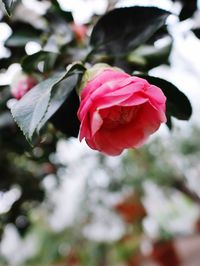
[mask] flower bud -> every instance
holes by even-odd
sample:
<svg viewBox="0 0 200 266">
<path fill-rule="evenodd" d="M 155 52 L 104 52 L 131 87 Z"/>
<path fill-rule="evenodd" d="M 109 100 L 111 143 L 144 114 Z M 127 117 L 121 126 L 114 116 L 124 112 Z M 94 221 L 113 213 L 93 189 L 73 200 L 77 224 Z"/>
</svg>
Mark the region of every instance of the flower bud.
<svg viewBox="0 0 200 266">
<path fill-rule="evenodd" d="M 11 92 L 12 96 L 18 100 L 20 99 L 31 89 L 38 83 L 37 79 L 35 77 L 24 74 L 20 75 L 15 78 L 14 79 L 11 85 Z"/>
</svg>

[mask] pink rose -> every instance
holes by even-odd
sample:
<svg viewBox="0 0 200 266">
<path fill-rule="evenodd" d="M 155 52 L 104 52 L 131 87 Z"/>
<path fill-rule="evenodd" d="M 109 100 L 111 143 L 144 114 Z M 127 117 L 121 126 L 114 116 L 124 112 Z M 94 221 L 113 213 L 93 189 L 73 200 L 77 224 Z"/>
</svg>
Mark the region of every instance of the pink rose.
<svg viewBox="0 0 200 266">
<path fill-rule="evenodd" d="M 161 123 L 166 121 L 165 111 L 166 107 L 166 98 L 160 88 L 150 84 L 144 79 L 129 75 L 116 69 L 108 68 L 98 73 L 93 79 L 89 81 L 83 89 L 81 95 L 81 101 L 78 113 L 78 117 L 81 123 L 80 130 L 80 140 L 85 139 L 87 143 L 92 149 L 100 151 L 108 155 L 119 155 L 125 148 L 135 148 L 141 146 L 147 139 L 147 138 L 159 128 Z"/>
<path fill-rule="evenodd" d="M 38 81 L 34 77 L 30 76 L 23 75 L 21 76 L 15 80 L 14 81 L 11 87 L 11 93 L 15 99 L 16 98 L 18 100 L 22 98 L 28 91 L 36 85 Z"/>
</svg>

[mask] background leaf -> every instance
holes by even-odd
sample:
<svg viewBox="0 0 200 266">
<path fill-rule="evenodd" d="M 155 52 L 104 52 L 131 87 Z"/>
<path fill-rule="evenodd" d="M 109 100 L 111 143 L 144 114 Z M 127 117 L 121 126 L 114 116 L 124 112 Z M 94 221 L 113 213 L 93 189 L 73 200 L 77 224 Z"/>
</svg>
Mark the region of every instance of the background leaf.
<svg viewBox="0 0 200 266">
<path fill-rule="evenodd" d="M 138 75 L 141 77 L 147 80 L 148 82 L 157 86 L 161 89 L 167 98 L 167 116 L 169 117 L 173 116 L 180 120 L 188 120 L 190 117 L 192 113 L 192 108 L 190 102 L 184 93 L 183 93 L 175 86 L 171 83 L 163 79 L 151 76 L 145 75 Z M 171 123 L 172 122 L 168 123 L 171 124 Z"/>
<path fill-rule="evenodd" d="M 196 37 L 200 39 L 200 28 L 195 28 L 192 30 Z"/>
<path fill-rule="evenodd" d="M 59 54 L 51 52 L 45 51 L 40 51 L 38 52 L 33 54 L 25 57 L 24 58 L 22 61 L 21 65 L 24 71 L 28 72 L 37 69 L 39 61 L 40 62 L 44 62 L 44 72 L 49 70 L 52 69 L 53 66 L 55 62 L 58 55 Z"/>
<path fill-rule="evenodd" d="M 52 3 L 51 12 L 57 13 L 58 14 L 67 22 L 73 22 L 73 17 L 71 12 L 70 11 L 66 11 L 62 10 L 57 0 L 53 0 L 51 1 Z"/>
<path fill-rule="evenodd" d="M 6 10 L 9 16 L 11 13 L 12 9 L 14 1 L 15 0 L 2 0 L 2 1 L 4 4 Z"/>
<path fill-rule="evenodd" d="M 159 48 L 158 48 L 153 45 L 146 45 L 146 44 L 141 46 L 134 51 L 129 54 L 127 58 L 128 62 L 132 64 L 133 66 L 136 65 L 140 66 L 140 69 L 144 71 L 146 70 L 147 71 L 162 64 L 166 64 L 168 63 L 168 59 L 170 55 L 172 48 L 172 42 L 170 38 L 169 40 L 163 47 Z"/>
<path fill-rule="evenodd" d="M 189 18 L 193 16 L 195 12 L 198 8 L 198 1 L 196 0 L 171 0 L 174 2 L 180 2 L 182 4 L 182 8 L 180 13 L 179 16 L 179 17 L 181 21 Z"/>
<path fill-rule="evenodd" d="M 59 81 L 59 83 L 55 84 L 54 89 L 52 92 L 51 98 L 50 100 L 48 109 L 44 116 L 40 122 L 38 126 L 38 132 L 49 119 L 59 108 L 64 102 L 66 99 L 66 98 L 76 85 L 78 81 L 78 74 L 72 74 L 63 79 L 64 80 Z M 64 117 L 65 116 L 61 117 L 64 118 Z"/>
<path fill-rule="evenodd" d="M 118 56 L 127 52 L 134 49 L 149 39 L 159 28 L 165 24 L 166 18 L 171 14 L 167 11 L 158 8 L 152 7 L 139 7 L 135 7 L 123 8 L 116 9 L 111 11 L 105 15 L 98 21 L 93 30 L 91 36 L 91 45 L 95 47 L 96 51 L 100 52 L 104 52 Z"/>
<path fill-rule="evenodd" d="M 12 27 L 13 33 L 5 42 L 5 46 L 10 48 L 11 47 L 23 47 L 30 41 L 35 41 L 39 43 L 40 43 L 40 39 L 39 38 L 43 30 L 37 29 L 31 25 L 23 22 L 18 22 Z"/>
<path fill-rule="evenodd" d="M 54 113 L 50 120 L 55 127 L 63 133 L 68 136 L 78 137 L 80 122 L 77 116 L 77 112 L 80 104 L 79 98 L 75 90 L 72 90 L 72 91 L 67 98 L 60 108 L 59 107 L 58 111 Z"/>
<path fill-rule="evenodd" d="M 14 105 L 11 111 L 14 118 L 28 140 L 31 140 L 35 132 L 39 133 L 39 132 L 42 127 L 64 102 L 69 94 L 73 89 L 76 85 L 78 80 L 78 75 L 83 72 L 84 68 L 79 64 L 75 64 L 65 72 L 59 73 L 48 79 L 42 82 L 37 85 L 32 89 L 20 100 Z M 79 70 L 82 69 L 82 72 Z"/>
</svg>

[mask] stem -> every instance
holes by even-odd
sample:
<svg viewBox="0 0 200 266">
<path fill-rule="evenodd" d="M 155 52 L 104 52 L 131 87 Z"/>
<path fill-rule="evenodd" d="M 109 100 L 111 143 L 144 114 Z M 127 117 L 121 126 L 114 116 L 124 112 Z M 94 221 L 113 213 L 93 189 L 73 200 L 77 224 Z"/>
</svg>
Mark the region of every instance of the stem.
<svg viewBox="0 0 200 266">
<path fill-rule="evenodd" d="M 107 264 L 107 248 L 105 244 L 100 244 L 99 247 L 99 255 L 98 266 L 106 266 Z"/>
<path fill-rule="evenodd" d="M 200 198 L 195 192 L 190 190 L 184 183 L 185 182 L 180 181 L 177 181 L 174 186 L 175 188 L 176 189 L 184 194 L 188 197 L 193 201 L 200 205 Z"/>
<path fill-rule="evenodd" d="M 87 63 L 95 51 L 95 49 L 91 47 L 89 47 L 89 49 L 88 53 L 83 61 L 83 63 Z"/>
</svg>

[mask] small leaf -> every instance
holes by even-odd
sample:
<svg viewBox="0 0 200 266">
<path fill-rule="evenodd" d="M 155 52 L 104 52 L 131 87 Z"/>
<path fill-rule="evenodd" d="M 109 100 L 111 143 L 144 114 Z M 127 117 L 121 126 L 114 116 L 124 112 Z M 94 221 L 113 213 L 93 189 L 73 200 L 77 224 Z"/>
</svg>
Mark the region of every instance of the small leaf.
<svg viewBox="0 0 200 266">
<path fill-rule="evenodd" d="M 14 122 L 12 117 L 10 113 L 11 112 L 5 111 L 1 113 L 0 116 L 0 131 L 3 129 L 7 128 L 12 127 Z"/>
<path fill-rule="evenodd" d="M 198 8 L 198 0 L 171 0 L 174 2 L 180 2 L 182 4 L 182 8 L 180 13 L 179 16 L 179 17 L 181 21 L 189 18 L 192 17 L 195 12 Z"/>
<path fill-rule="evenodd" d="M 92 32 L 91 37 L 91 44 L 97 52 L 105 52 L 116 56 L 124 54 L 136 48 L 143 43 L 149 39 L 159 28 L 165 24 L 166 18 L 171 14 L 167 11 L 154 7 L 144 7 L 134 6 L 136 7 L 121 8 L 115 9 L 109 12 L 100 19 L 95 26 Z"/>
<path fill-rule="evenodd" d="M 20 47 L 25 46 L 28 42 L 33 41 L 38 42 L 38 35 L 33 34 L 29 32 L 22 31 L 14 33 L 11 37 L 10 37 L 6 40 L 5 45 L 7 47 Z"/>
<path fill-rule="evenodd" d="M 168 59 L 171 52 L 172 46 L 172 41 L 170 38 L 163 47 L 159 48 L 158 48 L 153 45 L 143 45 L 138 48 L 133 52 L 130 53 L 127 58 L 129 63 L 137 64 L 137 61 L 135 61 L 140 59 L 139 64 L 140 65 L 141 63 L 143 71 L 144 70 L 148 70 L 158 66 L 162 64 L 164 64 L 168 62 Z"/>
<path fill-rule="evenodd" d="M 66 11 L 62 10 L 57 0 L 53 0 L 51 1 L 52 3 L 52 8 L 51 6 L 52 12 L 56 13 L 62 17 L 65 21 L 69 23 L 74 21 L 73 20 L 72 12 L 68 11 Z"/>
<path fill-rule="evenodd" d="M 13 34 L 5 41 L 5 46 L 10 48 L 11 47 L 23 47 L 30 41 L 34 41 L 38 42 L 40 41 L 39 38 L 42 32 L 41 30 L 35 28 L 31 25 L 23 22 L 17 22 L 12 25 Z"/>
<path fill-rule="evenodd" d="M 200 28 L 194 28 L 192 31 L 199 40 L 200 38 Z"/>
<path fill-rule="evenodd" d="M 73 21 L 73 18 L 71 12 L 66 12 L 61 10 L 58 6 L 58 4 L 56 5 L 54 4 L 58 1 L 53 1 L 51 8 L 49 9 L 45 15 L 45 17 L 48 21 L 49 24 L 50 22 L 52 32 L 56 39 L 57 45 L 60 46 L 69 44 L 72 40 L 73 38 L 73 34 L 69 24 L 69 22 Z M 60 51 L 59 47 L 58 48 Z"/>
<path fill-rule="evenodd" d="M 198 4 L 197 2 L 199 1 L 195 0 L 192 0 L 188 1 L 184 0 L 181 0 L 181 1 L 183 5 L 183 7 L 179 15 L 180 21 L 185 20 L 193 16 L 195 12 L 198 8 Z"/>
<path fill-rule="evenodd" d="M 49 70 L 52 69 L 53 66 L 55 62 L 58 55 L 57 53 L 50 52 L 44 51 L 40 51 L 38 52 L 33 54 L 25 57 L 23 59 L 21 65 L 24 71 L 29 72 L 34 70 L 37 69 L 39 61 L 40 62 L 44 62 L 44 72 Z"/>
<path fill-rule="evenodd" d="M 180 120 L 188 120 L 190 117 L 192 113 L 192 108 L 190 102 L 184 93 L 183 93 L 175 86 L 171 83 L 163 79 L 151 76 L 145 75 L 138 75 L 141 77 L 145 79 L 150 83 L 159 87 L 163 92 L 167 98 L 167 108 L 166 112 L 168 117 L 172 116 L 175 117 Z M 171 123 L 169 121 L 169 127 Z"/>
<path fill-rule="evenodd" d="M 35 132 L 39 133 L 40 130 L 54 113 L 56 112 L 66 99 L 70 93 L 76 85 L 78 80 L 78 75 L 84 71 L 84 67 L 79 64 L 74 64 L 65 72 L 59 73 L 48 79 L 42 82 L 37 85 L 32 89 L 20 100 L 14 105 L 11 111 L 14 118 L 28 140 L 31 140 Z"/>
<path fill-rule="evenodd" d="M 6 11 L 10 17 L 12 9 L 14 1 L 15 0 L 2 0 L 3 3 L 5 7 Z"/>
</svg>

